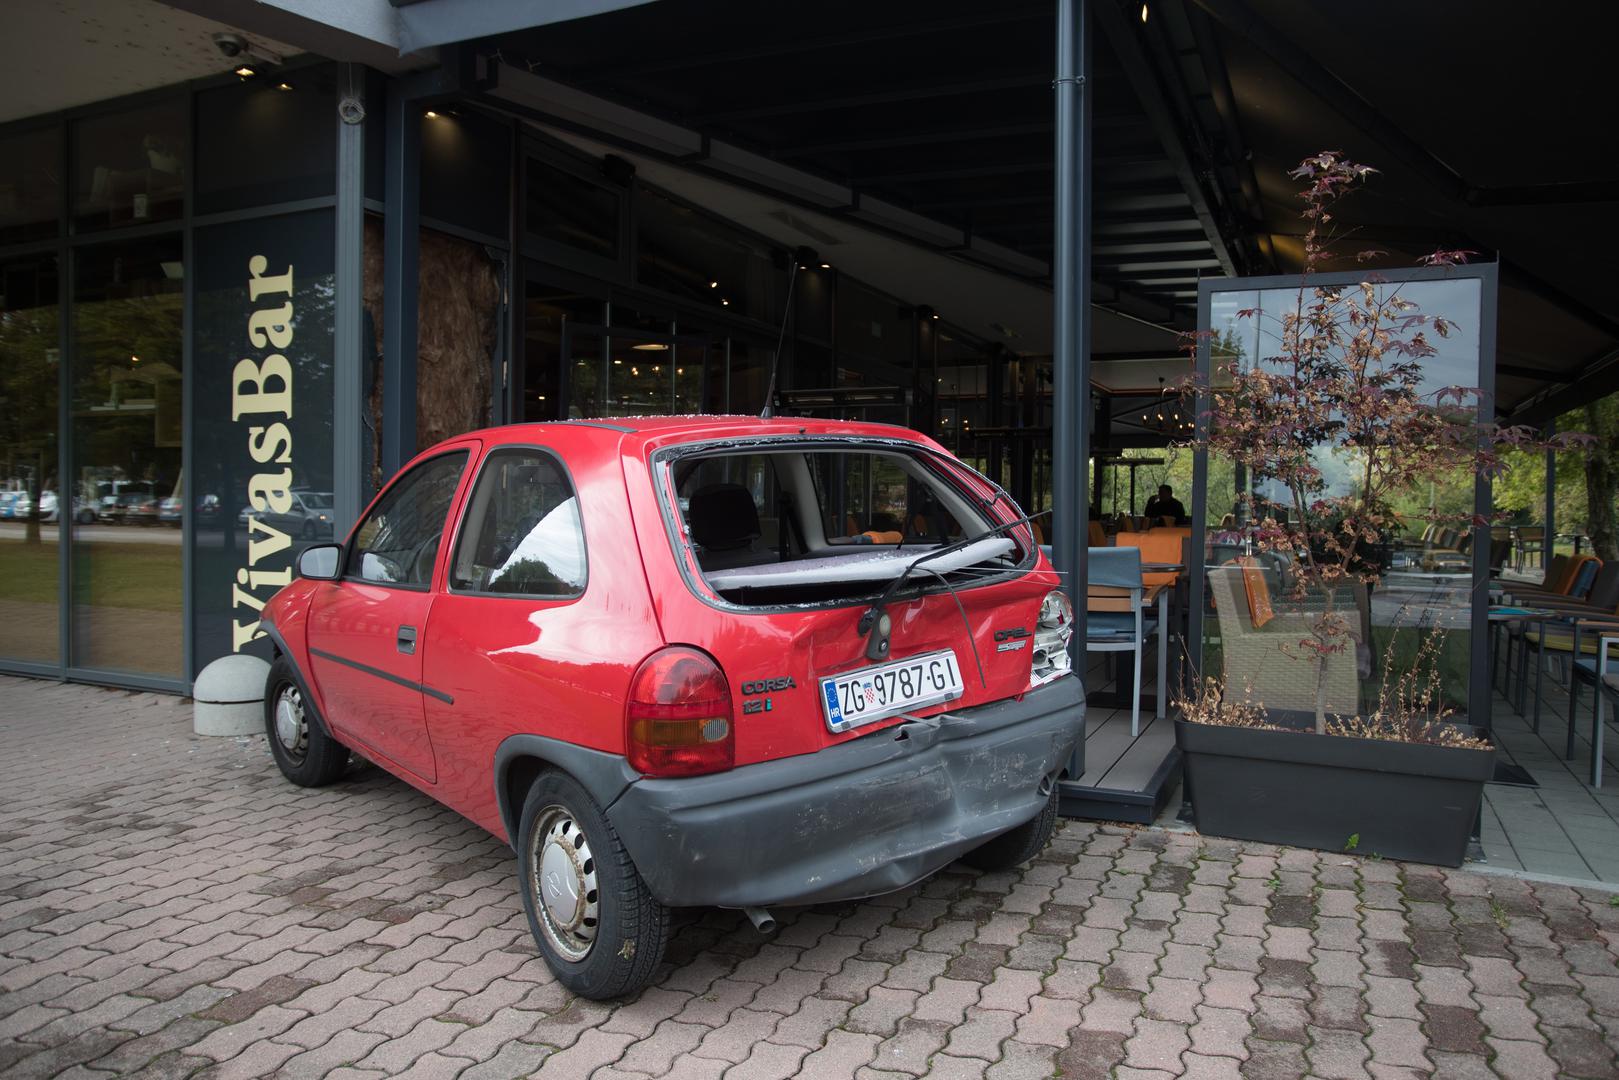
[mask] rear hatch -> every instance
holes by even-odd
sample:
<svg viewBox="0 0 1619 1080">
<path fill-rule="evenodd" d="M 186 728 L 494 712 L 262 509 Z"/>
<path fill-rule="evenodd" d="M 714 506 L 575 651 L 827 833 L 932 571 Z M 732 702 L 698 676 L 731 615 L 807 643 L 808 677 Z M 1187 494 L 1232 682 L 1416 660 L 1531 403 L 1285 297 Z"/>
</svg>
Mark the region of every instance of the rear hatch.
<svg viewBox="0 0 1619 1080">
<path fill-rule="evenodd" d="M 809 752 L 923 716 L 1015 697 L 1043 677 L 1034 667 L 1042 603 L 1058 585 L 1019 509 L 992 483 L 928 444 L 903 438 L 773 438 L 669 448 L 652 455 L 652 472 L 672 552 L 687 589 L 658 599 L 666 639 L 704 649 L 720 663 L 733 693 L 738 765 Z"/>
</svg>

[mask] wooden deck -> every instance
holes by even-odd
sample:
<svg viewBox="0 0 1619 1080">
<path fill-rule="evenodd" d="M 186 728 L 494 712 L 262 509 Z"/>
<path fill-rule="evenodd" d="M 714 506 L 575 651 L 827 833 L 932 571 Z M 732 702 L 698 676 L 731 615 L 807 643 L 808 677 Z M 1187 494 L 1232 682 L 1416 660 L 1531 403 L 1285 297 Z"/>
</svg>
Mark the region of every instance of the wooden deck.
<svg viewBox="0 0 1619 1080">
<path fill-rule="evenodd" d="M 1180 777 L 1180 752 L 1175 748 L 1173 719 L 1155 720 L 1148 709 L 1143 711 L 1139 736 L 1130 736 L 1130 710 L 1092 706 L 1087 710 L 1084 776 L 1061 784 L 1060 812 L 1065 816 L 1147 824 L 1156 819 Z"/>
</svg>

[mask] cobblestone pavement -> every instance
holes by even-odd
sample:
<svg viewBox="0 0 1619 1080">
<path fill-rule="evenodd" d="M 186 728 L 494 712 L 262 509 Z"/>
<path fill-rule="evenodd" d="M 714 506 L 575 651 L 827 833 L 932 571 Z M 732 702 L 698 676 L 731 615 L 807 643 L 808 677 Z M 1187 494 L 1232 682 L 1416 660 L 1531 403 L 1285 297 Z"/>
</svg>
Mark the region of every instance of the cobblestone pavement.
<svg viewBox="0 0 1619 1080">
<path fill-rule="evenodd" d="M 736 913 L 687 914 L 656 984 L 633 1002 L 606 1006 L 573 999 L 556 985 L 533 949 L 512 883 L 513 860 L 503 845 L 373 767 L 315 793 L 282 782 L 260 739 L 202 740 L 190 736 L 188 708 L 172 698 L 0 678 L 0 1076 L 148 1076 L 701 1077 L 1206 1077 L 1615 1076 L 1619 1025 L 1619 908 L 1607 893 L 1162 832 L 1068 823 L 1042 858 L 1019 874 L 978 875 L 954 868 L 894 897 L 783 913 L 781 931 L 764 939 Z"/>
</svg>

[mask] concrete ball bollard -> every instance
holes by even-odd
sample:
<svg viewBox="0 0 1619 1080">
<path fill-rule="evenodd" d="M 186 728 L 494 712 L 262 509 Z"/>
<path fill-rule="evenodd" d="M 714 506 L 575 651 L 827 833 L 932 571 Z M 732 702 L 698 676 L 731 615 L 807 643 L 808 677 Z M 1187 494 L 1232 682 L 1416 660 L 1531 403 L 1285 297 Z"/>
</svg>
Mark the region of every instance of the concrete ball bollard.
<svg viewBox="0 0 1619 1080">
<path fill-rule="evenodd" d="M 270 665 L 259 657 L 247 655 L 231 655 L 213 661 L 199 673 L 193 688 L 195 734 L 202 736 L 243 736 L 264 732 L 264 694 Z"/>
</svg>

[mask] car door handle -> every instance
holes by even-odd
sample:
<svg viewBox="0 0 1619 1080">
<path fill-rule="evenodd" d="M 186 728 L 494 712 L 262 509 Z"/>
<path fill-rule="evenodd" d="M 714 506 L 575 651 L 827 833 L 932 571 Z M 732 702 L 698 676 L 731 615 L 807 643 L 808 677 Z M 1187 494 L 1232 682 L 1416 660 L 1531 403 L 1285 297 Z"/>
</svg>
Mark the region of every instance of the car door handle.
<svg viewBox="0 0 1619 1080">
<path fill-rule="evenodd" d="M 416 651 L 417 631 L 415 627 L 402 625 L 397 630 L 397 647 L 399 652 L 406 654 L 412 654 Z"/>
</svg>

